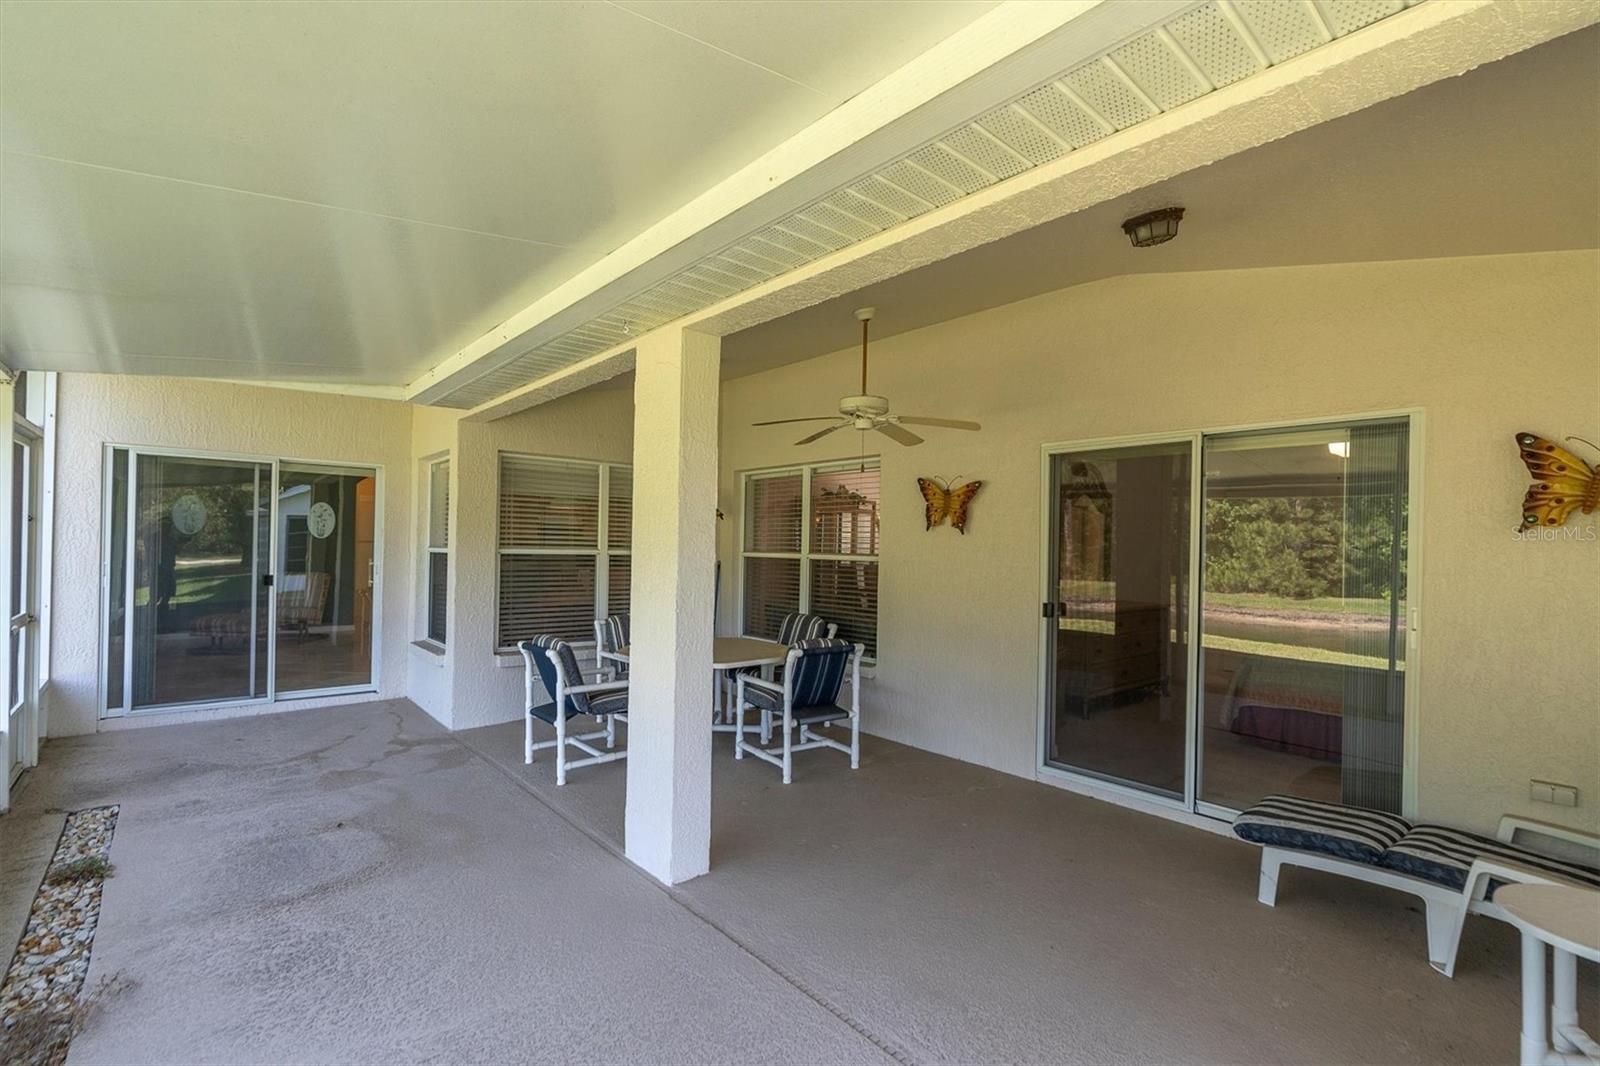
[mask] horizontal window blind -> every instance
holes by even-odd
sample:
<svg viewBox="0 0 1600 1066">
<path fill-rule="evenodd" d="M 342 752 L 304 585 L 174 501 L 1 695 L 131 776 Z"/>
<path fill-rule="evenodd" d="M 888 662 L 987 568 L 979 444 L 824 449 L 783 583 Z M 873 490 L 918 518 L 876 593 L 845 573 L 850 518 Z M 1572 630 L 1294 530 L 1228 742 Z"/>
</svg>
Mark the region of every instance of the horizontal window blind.
<svg viewBox="0 0 1600 1066">
<path fill-rule="evenodd" d="M 608 516 L 608 545 L 610 549 L 626 551 L 631 548 L 631 533 L 632 511 L 631 505 L 632 483 L 631 468 L 613 465 L 609 469 Z"/>
<path fill-rule="evenodd" d="M 429 501 L 429 547 L 439 549 L 448 548 L 448 517 L 450 465 L 448 459 L 431 463 L 430 470 Z"/>
<path fill-rule="evenodd" d="M 497 648 L 506 649 L 534 636 L 551 635 L 574 641 L 592 640 L 594 619 L 627 610 L 631 575 L 627 551 L 631 541 L 631 469 L 625 466 L 505 453 L 500 455 L 500 484 L 498 545 L 500 578 L 497 610 Z"/>
<path fill-rule="evenodd" d="M 800 610 L 800 559 L 755 557 L 745 559 L 744 602 L 744 630 L 748 635 L 770 639 L 777 637 L 783 615 Z"/>
<path fill-rule="evenodd" d="M 447 619 L 446 614 L 448 562 L 448 555 L 442 551 L 430 551 L 429 556 L 427 631 L 427 638 L 442 644 L 446 642 Z"/>
<path fill-rule="evenodd" d="M 810 496 L 811 524 L 810 552 L 814 555 L 876 556 L 878 552 L 879 510 L 879 467 L 875 462 L 842 469 L 813 471 Z"/>
<path fill-rule="evenodd" d="M 553 635 L 569 640 L 592 640 L 596 598 L 596 555 L 592 553 L 585 555 L 538 554 L 502 556 L 500 568 L 500 607 L 499 622 L 500 646 L 507 647 L 537 635 Z"/>
<path fill-rule="evenodd" d="M 752 552 L 781 552 L 798 553 L 801 549 L 801 533 L 804 483 L 802 473 L 797 472 L 775 476 L 752 476 L 746 484 L 745 550 Z"/>
<path fill-rule="evenodd" d="M 597 550 L 599 533 L 599 465 L 502 453 L 500 467 L 499 548 Z"/>
<path fill-rule="evenodd" d="M 876 637 L 878 594 L 878 565 L 876 561 L 844 561 L 819 559 L 811 562 L 810 596 L 807 610 L 838 626 L 837 637 L 864 644 L 864 653 L 867 658 L 876 659 Z"/>
<path fill-rule="evenodd" d="M 609 558 L 608 598 L 606 611 L 608 615 L 628 612 L 630 607 L 631 569 L 630 556 L 613 553 Z"/>
</svg>

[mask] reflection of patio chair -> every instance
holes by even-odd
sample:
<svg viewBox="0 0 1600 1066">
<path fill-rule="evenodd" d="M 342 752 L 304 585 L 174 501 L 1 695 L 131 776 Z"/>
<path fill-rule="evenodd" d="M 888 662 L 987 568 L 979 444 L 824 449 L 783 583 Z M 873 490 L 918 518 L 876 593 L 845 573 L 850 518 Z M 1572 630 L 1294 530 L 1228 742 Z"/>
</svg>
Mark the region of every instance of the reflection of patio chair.
<svg viewBox="0 0 1600 1066">
<path fill-rule="evenodd" d="M 331 574 L 314 572 L 312 573 L 283 575 L 277 598 L 277 617 L 279 629 L 293 629 L 300 640 L 304 640 L 310 626 L 321 622 L 331 582 Z M 247 610 L 206 614 L 190 622 L 189 630 L 192 635 L 208 637 L 213 647 L 220 647 L 230 638 L 249 639 L 252 628 L 251 613 Z"/>
<path fill-rule="evenodd" d="M 294 629 L 300 640 L 305 640 L 309 626 L 321 623 L 332 577 L 326 572 L 309 572 L 311 573 L 282 575 L 277 595 L 277 624 L 280 629 Z"/>
</svg>

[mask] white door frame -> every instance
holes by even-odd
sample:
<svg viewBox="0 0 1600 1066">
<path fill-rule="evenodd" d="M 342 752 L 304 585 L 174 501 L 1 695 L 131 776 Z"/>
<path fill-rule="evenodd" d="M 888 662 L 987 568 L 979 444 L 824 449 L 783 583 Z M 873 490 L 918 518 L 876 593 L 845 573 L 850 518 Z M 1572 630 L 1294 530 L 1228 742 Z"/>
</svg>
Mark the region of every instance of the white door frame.
<svg viewBox="0 0 1600 1066">
<path fill-rule="evenodd" d="M 20 613 L 7 615 L 9 624 L 8 634 L 20 634 L 18 665 L 21 679 L 11 679 L 8 653 L 5 699 L 8 733 L 10 720 L 15 716 L 20 726 L 10 738 L 10 749 L 6 754 L 8 780 L 12 765 L 16 764 L 18 774 L 37 763 L 39 740 L 38 640 L 40 632 L 38 594 L 40 583 L 38 518 L 44 437 L 42 432 L 18 413 L 13 420 L 13 448 L 20 442 L 26 449 L 27 459 L 23 472 L 22 498 L 24 511 L 20 530 L 24 541 L 21 550 L 23 588 Z M 6 522 L 11 525 L 10 503 L 14 496 L 14 486 L 7 493 Z M 9 576 L 11 555 L 18 547 L 8 543 L 5 564 Z M 18 689 L 18 699 L 15 704 L 9 699 L 12 685 Z M 12 591 L 8 579 L 6 591 L 8 603 Z M 8 455 L 7 467 L 13 466 Z"/>
<path fill-rule="evenodd" d="M 107 442 L 102 449 L 102 495 L 101 600 L 98 649 L 99 677 L 97 704 L 100 719 L 256 706 L 265 708 L 273 703 L 352 694 L 376 693 L 381 690 L 381 672 L 385 470 L 381 463 L 265 455 L 192 448 Z M 268 484 L 269 515 L 268 564 L 264 572 L 273 574 L 265 614 L 270 620 L 266 644 L 267 656 L 266 689 L 264 695 L 156 705 L 134 709 L 132 705 L 132 640 L 125 636 L 122 664 L 109 662 L 111 503 L 113 453 L 119 450 L 128 452 L 128 476 L 124 581 L 124 604 L 130 606 L 133 600 L 134 515 L 137 497 L 137 458 L 142 455 L 254 464 L 269 467 Z M 277 637 L 276 616 L 277 575 L 276 562 L 280 553 L 277 514 L 280 468 L 285 464 L 295 467 L 324 467 L 372 472 L 374 479 L 374 521 L 371 680 L 367 684 L 292 691 L 280 697 L 277 691 L 276 666 Z M 108 670 L 119 667 L 123 673 L 122 702 L 120 707 L 107 707 Z M 252 596 L 260 594 L 258 566 Z M 259 536 L 253 539 L 252 551 L 258 551 Z"/>
<path fill-rule="evenodd" d="M 1041 445 L 1040 493 L 1041 507 L 1037 605 L 1057 598 L 1051 583 L 1054 531 L 1052 464 L 1054 456 L 1081 451 L 1191 441 L 1190 592 L 1188 599 L 1188 679 L 1186 695 L 1186 761 L 1184 797 L 1180 800 L 1089 774 L 1050 765 L 1047 758 L 1048 732 L 1047 716 L 1052 713 L 1051 646 L 1053 619 L 1039 618 L 1035 780 L 1209 829 L 1224 829 L 1235 811 L 1198 799 L 1199 751 L 1197 704 L 1199 700 L 1201 573 L 1203 522 L 1203 440 L 1209 436 L 1405 418 L 1408 422 L 1407 602 L 1402 775 L 1402 816 L 1416 818 L 1421 709 L 1420 702 L 1423 567 L 1422 540 L 1424 493 L 1424 409 L 1400 409 L 1199 428 L 1182 431 L 1052 442 Z"/>
</svg>

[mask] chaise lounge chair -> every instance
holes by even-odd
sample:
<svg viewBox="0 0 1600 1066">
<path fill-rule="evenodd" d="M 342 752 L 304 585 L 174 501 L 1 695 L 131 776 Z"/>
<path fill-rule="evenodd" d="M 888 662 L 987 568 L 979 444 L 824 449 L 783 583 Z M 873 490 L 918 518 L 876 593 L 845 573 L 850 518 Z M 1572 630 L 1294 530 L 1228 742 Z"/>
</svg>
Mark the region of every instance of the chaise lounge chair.
<svg viewBox="0 0 1600 1066">
<path fill-rule="evenodd" d="M 1516 845 L 1519 832 L 1600 850 L 1600 837 L 1579 830 L 1508 815 L 1502 818 L 1496 839 L 1440 826 L 1411 823 L 1395 814 L 1283 795 L 1272 795 L 1237 815 L 1232 829 L 1241 839 L 1263 846 L 1257 899 L 1268 906 L 1275 905 L 1282 866 L 1296 866 L 1337 874 L 1411 893 L 1424 901 L 1430 966 L 1447 976 L 1452 976 L 1464 921 L 1468 912 L 1506 921 L 1506 913 L 1492 900 L 1496 889 L 1506 883 L 1574 884 L 1600 890 L 1600 868 L 1573 862 Z"/>
</svg>

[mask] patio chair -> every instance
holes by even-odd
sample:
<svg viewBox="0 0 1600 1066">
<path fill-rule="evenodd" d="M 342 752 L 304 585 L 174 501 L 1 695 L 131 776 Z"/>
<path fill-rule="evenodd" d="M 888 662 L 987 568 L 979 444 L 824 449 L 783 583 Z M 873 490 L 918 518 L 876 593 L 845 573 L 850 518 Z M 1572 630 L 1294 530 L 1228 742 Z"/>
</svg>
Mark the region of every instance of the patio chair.
<svg viewBox="0 0 1600 1066">
<path fill-rule="evenodd" d="M 837 625 L 828 623 L 818 615 L 806 613 L 788 613 L 781 621 L 776 642 L 793 646 L 800 641 L 837 637 Z"/>
<path fill-rule="evenodd" d="M 596 667 L 602 676 L 612 679 L 626 678 L 628 674 L 628 663 L 616 654 L 630 643 L 630 616 L 624 612 L 594 621 L 596 652 Z"/>
<path fill-rule="evenodd" d="M 819 616 L 807 613 L 791 612 L 782 618 L 776 639 L 777 643 L 794 646 L 798 641 L 837 637 L 837 625 L 827 622 Z M 722 692 L 730 694 L 738 674 L 758 675 L 762 667 L 751 666 L 730 672 L 722 678 Z M 774 679 L 781 678 L 783 667 L 776 667 L 774 673 Z"/>
<path fill-rule="evenodd" d="M 536 636 L 517 645 L 525 661 L 525 764 L 532 764 L 535 750 L 556 748 L 556 785 L 565 785 L 567 770 L 625 759 L 627 751 L 599 750 L 588 742 L 605 738 L 607 750 L 615 747 L 615 722 L 627 722 L 628 682 L 624 680 L 585 684 L 572 644 L 552 636 Z M 605 729 L 580 734 L 567 734 L 567 720 L 577 715 L 588 715 L 604 720 Z M 555 739 L 535 743 L 534 738 L 535 718 L 555 727 Z M 541 682 L 551 702 L 535 704 L 535 679 Z M 578 748 L 587 757 L 568 759 L 567 746 Z"/>
<path fill-rule="evenodd" d="M 1282 866 L 1294 866 L 1323 871 L 1408 892 L 1424 902 L 1430 966 L 1451 978 L 1466 915 L 1477 914 L 1503 921 L 1509 920 L 1504 910 L 1492 900 L 1496 889 L 1507 883 L 1571 884 L 1600 890 L 1600 870 L 1516 845 L 1519 831 L 1600 851 L 1600 837 L 1575 829 L 1509 815 L 1501 818 L 1496 839 L 1435 825 L 1413 824 L 1395 814 L 1284 795 L 1271 795 L 1237 815 L 1232 829 L 1242 839 L 1263 846 L 1257 899 L 1274 907 Z"/>
<path fill-rule="evenodd" d="M 306 640 L 310 626 L 321 624 L 331 584 L 331 575 L 325 572 L 315 571 L 302 574 L 284 574 L 277 593 L 277 623 L 280 629 L 295 630 L 298 640 Z"/>
<path fill-rule="evenodd" d="M 865 647 L 844 640 L 821 638 L 798 641 L 788 652 L 781 684 L 743 673 L 737 678 L 736 699 L 735 758 L 741 760 L 746 752 L 780 767 L 784 785 L 792 782 L 792 753 L 823 747 L 833 748 L 850 756 L 851 769 L 859 769 L 860 665 Z M 849 745 L 811 732 L 813 726 L 849 719 L 851 730 Z M 744 719 L 748 707 L 762 711 L 764 722 L 761 745 L 745 740 Z M 763 746 L 770 740 L 770 723 L 781 716 L 782 749 Z M 837 705 L 846 673 L 851 677 L 851 698 L 849 709 Z M 794 727 L 799 726 L 799 743 L 794 740 Z"/>
</svg>

